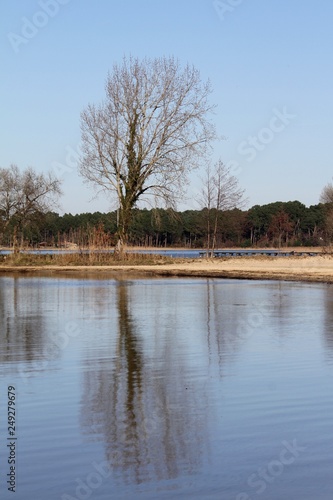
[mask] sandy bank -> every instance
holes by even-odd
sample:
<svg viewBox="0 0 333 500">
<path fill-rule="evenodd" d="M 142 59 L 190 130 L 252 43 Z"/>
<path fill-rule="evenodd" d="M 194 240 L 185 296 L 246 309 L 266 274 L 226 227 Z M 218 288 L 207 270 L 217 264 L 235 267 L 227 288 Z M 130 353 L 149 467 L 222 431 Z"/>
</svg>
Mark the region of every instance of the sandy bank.
<svg viewBox="0 0 333 500">
<path fill-rule="evenodd" d="M 208 277 L 254 279 L 264 279 L 321 282 L 333 283 L 333 256 L 318 256 L 316 257 L 250 257 L 214 259 L 183 259 L 171 264 L 147 265 L 90 266 L 58 266 L 54 265 L 42 266 L 0 266 L 0 273 L 7 272 L 32 273 L 44 272 L 59 273 L 72 272 L 79 273 L 96 272 L 105 274 L 124 273 L 130 273 L 163 276 L 189 276 Z"/>
</svg>

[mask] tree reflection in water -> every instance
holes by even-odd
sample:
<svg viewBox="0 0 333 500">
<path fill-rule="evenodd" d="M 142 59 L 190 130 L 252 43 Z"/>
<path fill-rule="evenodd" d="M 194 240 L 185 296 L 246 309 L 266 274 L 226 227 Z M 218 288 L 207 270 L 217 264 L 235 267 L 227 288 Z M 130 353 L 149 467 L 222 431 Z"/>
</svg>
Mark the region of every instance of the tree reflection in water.
<svg viewBox="0 0 333 500">
<path fill-rule="evenodd" d="M 43 354 L 45 347 L 44 336 L 43 334 L 45 330 L 43 311 L 43 302 L 41 299 L 43 292 L 41 288 L 32 284 L 28 280 L 14 276 L 12 277 L 0 277 L 0 284 L 0 363 L 29 362 L 34 362 L 43 358 Z"/>
<path fill-rule="evenodd" d="M 200 464 L 204 439 L 203 434 L 208 425 L 203 421 L 206 417 L 204 388 L 192 383 L 193 391 L 189 390 L 190 377 L 170 344 L 172 340 L 165 334 L 165 344 L 157 363 L 153 355 L 149 358 L 149 349 L 144 350 L 145 336 L 139 333 L 142 324 L 133 317 L 133 309 L 130 298 L 131 288 L 128 283 L 120 281 L 116 289 L 117 308 L 118 312 L 116 352 L 110 354 L 108 358 L 93 360 L 94 366 L 85 371 L 82 423 L 86 434 L 98 434 L 105 442 L 107 460 L 114 472 L 120 472 L 125 482 L 134 482 L 138 484 L 149 480 L 177 478 L 180 474 L 193 473 Z M 162 338 L 165 333 L 163 324 L 155 334 Z M 152 310 L 151 324 L 155 324 L 158 311 Z M 114 332 L 110 330 L 110 335 L 114 337 Z"/>
<path fill-rule="evenodd" d="M 324 299 L 323 297 L 325 307 L 324 311 L 323 332 L 324 344 L 326 348 L 325 351 L 326 357 L 332 365 L 333 359 L 333 289 L 332 285 L 327 285 L 327 289 L 323 290 Z"/>
</svg>

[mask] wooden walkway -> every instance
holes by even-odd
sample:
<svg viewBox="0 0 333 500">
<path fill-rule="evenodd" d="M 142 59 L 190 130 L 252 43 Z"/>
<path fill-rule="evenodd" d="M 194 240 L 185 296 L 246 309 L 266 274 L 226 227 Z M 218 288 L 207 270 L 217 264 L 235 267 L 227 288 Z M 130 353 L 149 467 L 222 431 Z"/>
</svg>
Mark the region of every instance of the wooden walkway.
<svg viewBox="0 0 333 500">
<path fill-rule="evenodd" d="M 293 251 L 266 250 L 265 250 L 217 250 L 213 251 L 200 251 L 199 254 L 201 258 L 207 256 L 212 257 L 233 257 L 254 256 L 261 255 L 274 257 L 279 256 L 283 257 L 296 256 L 316 256 L 321 254 L 321 252 Z"/>
</svg>

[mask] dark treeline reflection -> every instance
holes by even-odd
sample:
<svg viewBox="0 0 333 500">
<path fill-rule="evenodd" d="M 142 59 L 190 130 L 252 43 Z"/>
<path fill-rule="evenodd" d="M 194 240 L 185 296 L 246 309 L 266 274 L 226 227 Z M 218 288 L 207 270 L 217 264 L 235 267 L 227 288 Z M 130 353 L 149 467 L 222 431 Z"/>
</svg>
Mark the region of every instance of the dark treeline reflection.
<svg viewBox="0 0 333 500">
<path fill-rule="evenodd" d="M 117 318 L 115 322 L 110 321 L 109 337 L 115 339 L 113 347 L 109 346 L 109 352 L 97 359 L 85 361 L 88 365 L 84 375 L 84 394 L 82 404 L 82 423 L 84 433 L 105 441 L 106 457 L 114 472 L 120 472 L 125 481 L 139 483 L 150 480 L 175 478 L 185 472 L 190 474 L 197 470 L 201 460 L 207 427 L 205 408 L 206 397 L 204 387 L 201 382 L 197 385 L 190 381 L 190 371 L 185 359 L 177 356 L 177 349 L 172 347 L 172 343 L 163 341 L 165 330 L 171 326 L 160 324 L 158 329 L 153 332 L 148 347 L 146 338 L 147 326 L 141 315 L 136 320 L 132 298 L 133 287 L 127 282 L 119 282 L 116 291 Z M 156 303 L 151 306 L 150 328 L 154 328 L 158 319 Z M 159 345 L 160 353 L 158 359 L 151 345 L 156 341 Z M 161 337 L 155 341 L 154 337 Z"/>
<path fill-rule="evenodd" d="M 8 363 L 24 361 L 33 361 L 41 358 L 44 351 L 44 334 L 45 330 L 42 300 L 43 292 L 41 288 L 37 286 L 32 286 L 28 280 L 24 281 L 17 277 L 0 277 L 0 363 Z"/>
</svg>

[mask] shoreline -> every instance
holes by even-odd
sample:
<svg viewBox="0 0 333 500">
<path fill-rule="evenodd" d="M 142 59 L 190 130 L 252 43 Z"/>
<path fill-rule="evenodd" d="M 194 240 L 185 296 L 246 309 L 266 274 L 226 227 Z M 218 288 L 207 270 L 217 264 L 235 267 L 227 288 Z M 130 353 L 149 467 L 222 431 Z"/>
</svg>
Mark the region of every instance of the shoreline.
<svg viewBox="0 0 333 500">
<path fill-rule="evenodd" d="M 170 264 L 156 264 L 97 265 L 93 266 L 71 265 L 40 265 L 24 266 L 0 265 L 0 274 L 55 274 L 66 274 L 70 273 L 81 274 L 103 274 L 109 276 L 123 274 L 129 275 L 134 274 L 143 276 L 170 277 L 190 277 L 234 279 L 295 281 L 304 282 L 333 283 L 333 257 L 326 255 L 311 257 L 261 257 L 222 258 L 208 259 L 203 258 L 180 260 Z"/>
<path fill-rule="evenodd" d="M 284 246 L 280 248 L 272 247 L 220 247 L 215 249 L 215 251 L 262 251 L 260 250 L 266 251 L 289 252 L 293 251 L 298 252 L 309 252 L 324 253 L 322 246 L 313 246 L 309 247 L 303 246 L 292 246 L 288 247 Z M 163 253 L 169 251 L 175 252 L 180 251 L 190 251 L 205 252 L 207 248 L 185 247 L 186 246 L 174 247 L 138 246 L 127 246 L 124 250 L 133 252 L 138 251 L 155 251 Z M 20 249 L 22 252 L 37 251 L 48 252 L 46 251 L 58 252 L 69 251 L 73 252 L 102 250 L 98 247 L 56 247 L 28 247 Z M 13 251 L 13 247 L 0 247 L 0 251 Z M 114 246 L 106 249 L 109 250 L 113 250 Z"/>
</svg>

